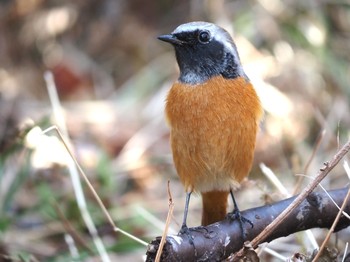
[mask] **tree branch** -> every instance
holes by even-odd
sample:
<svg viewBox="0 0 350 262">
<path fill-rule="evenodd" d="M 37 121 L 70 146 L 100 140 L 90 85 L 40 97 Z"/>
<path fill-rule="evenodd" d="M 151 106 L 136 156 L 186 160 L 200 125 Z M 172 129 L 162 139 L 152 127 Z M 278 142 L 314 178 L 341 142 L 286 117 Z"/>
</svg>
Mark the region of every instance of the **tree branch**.
<svg viewBox="0 0 350 262">
<path fill-rule="evenodd" d="M 191 228 L 191 230 L 194 246 L 190 244 L 187 235 L 175 236 L 168 236 L 167 241 L 162 254 L 161 261 L 221 261 L 233 253 L 238 251 L 243 245 L 239 223 L 236 221 L 231 222 L 226 220 L 204 227 Z M 313 192 L 305 200 L 286 217 L 283 221 L 265 240 L 269 242 L 277 238 L 285 236 L 301 231 L 312 228 L 330 228 L 339 210 L 324 192 Z M 248 233 L 247 238 L 251 240 L 261 233 L 273 220 L 295 200 L 299 196 L 297 196 L 269 205 L 267 205 L 243 211 L 242 215 L 254 223 L 254 228 L 247 228 Z M 328 192 L 336 203 L 340 206 L 346 196 L 348 189 L 344 188 Z M 147 261 L 154 261 L 155 256 L 159 245 L 160 237 L 158 237 L 149 244 L 147 252 Z M 334 231 L 338 231 L 350 225 L 350 221 L 342 215 Z M 345 212 L 350 213 L 350 203 L 347 203 L 344 209 Z"/>
</svg>

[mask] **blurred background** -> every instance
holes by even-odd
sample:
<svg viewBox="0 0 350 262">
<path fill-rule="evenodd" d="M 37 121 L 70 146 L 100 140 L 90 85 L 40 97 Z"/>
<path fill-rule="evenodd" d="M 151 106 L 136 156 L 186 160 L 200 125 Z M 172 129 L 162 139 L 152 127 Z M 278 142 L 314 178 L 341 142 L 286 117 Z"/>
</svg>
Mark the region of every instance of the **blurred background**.
<svg viewBox="0 0 350 262">
<path fill-rule="evenodd" d="M 241 210 L 286 198 L 264 175 L 259 165 L 263 163 L 272 170 L 291 194 L 299 193 L 323 165 L 349 137 L 350 123 L 350 5 L 348 1 L 309 1 L 251 0 L 247 1 L 199 0 L 158 0 L 145 2 L 140 0 L 63 1 L 47 0 L 9 0 L 0 2 L 0 261 L 107 261 L 105 251 L 111 261 L 142 261 L 146 247 L 118 232 L 114 232 L 85 182 L 81 182 L 85 198 L 81 194 L 68 153 L 53 130 L 42 136 L 41 131 L 53 125 L 60 124 L 60 131 L 68 133 L 72 151 L 107 208 L 118 227 L 147 242 L 162 234 L 168 210 L 167 180 L 170 180 L 170 189 L 175 206 L 170 233 L 176 233 L 181 225 L 185 194 L 174 169 L 169 144 L 169 131 L 165 124 L 163 113 L 165 97 L 172 83 L 179 75 L 172 47 L 157 40 L 157 35 L 169 33 L 180 24 L 196 20 L 215 22 L 233 34 L 246 72 L 256 87 L 265 109 L 265 115 L 258 138 L 254 165 L 251 174 L 236 194 Z M 276 252 L 287 257 L 296 252 L 309 253 L 314 248 L 302 234 L 296 234 L 269 244 Z M 322 183 L 326 189 L 340 188 L 350 181 L 341 163 Z M 188 225 L 195 226 L 200 223 L 201 197 L 192 197 Z M 349 233 L 348 229 L 332 237 L 329 246 L 337 248 L 342 255 Z M 322 242 L 327 230 L 312 230 L 318 243 Z M 48 71 L 52 72 L 55 85 L 45 82 L 44 75 Z M 261 256 L 264 261 L 280 261 L 264 252 Z M 55 89 L 62 107 L 52 102 Z M 91 219 L 82 216 L 85 205 Z"/>
</svg>

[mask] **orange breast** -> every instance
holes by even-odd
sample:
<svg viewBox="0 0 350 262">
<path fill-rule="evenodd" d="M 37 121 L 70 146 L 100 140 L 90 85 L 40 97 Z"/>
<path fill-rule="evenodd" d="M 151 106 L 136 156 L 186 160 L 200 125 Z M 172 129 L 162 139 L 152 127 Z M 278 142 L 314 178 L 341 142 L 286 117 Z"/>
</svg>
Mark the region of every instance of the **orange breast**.
<svg viewBox="0 0 350 262">
<path fill-rule="evenodd" d="M 175 166 L 179 176 L 187 191 L 193 191 L 206 192 L 214 190 L 228 190 L 232 187 L 236 187 L 239 182 L 249 173 L 253 158 L 257 130 L 263 113 L 261 105 L 253 86 L 243 78 L 227 79 L 217 75 L 205 84 L 195 85 L 188 85 L 178 82 L 173 85 L 168 95 L 166 103 L 166 117 L 171 129 L 171 144 Z"/>
</svg>

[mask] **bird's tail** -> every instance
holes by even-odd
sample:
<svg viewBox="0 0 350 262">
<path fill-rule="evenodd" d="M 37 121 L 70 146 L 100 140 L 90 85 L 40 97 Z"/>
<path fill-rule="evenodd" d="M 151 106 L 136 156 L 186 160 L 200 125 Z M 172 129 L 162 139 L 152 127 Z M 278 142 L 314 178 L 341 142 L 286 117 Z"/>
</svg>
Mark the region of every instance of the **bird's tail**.
<svg viewBox="0 0 350 262">
<path fill-rule="evenodd" d="M 208 192 L 202 193 L 202 201 L 203 205 L 202 210 L 202 226 L 204 226 L 220 221 L 224 219 L 227 213 L 227 200 L 229 193 L 230 192 L 224 191 L 212 191 Z"/>
</svg>

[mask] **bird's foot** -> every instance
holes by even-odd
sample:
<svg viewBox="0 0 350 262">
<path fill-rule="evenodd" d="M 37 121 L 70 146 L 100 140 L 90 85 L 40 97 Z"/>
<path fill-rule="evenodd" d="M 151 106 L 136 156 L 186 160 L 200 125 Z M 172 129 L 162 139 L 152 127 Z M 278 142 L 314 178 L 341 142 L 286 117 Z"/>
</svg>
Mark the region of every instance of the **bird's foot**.
<svg viewBox="0 0 350 262">
<path fill-rule="evenodd" d="M 254 224 L 248 219 L 242 216 L 240 211 L 237 209 L 236 209 L 232 212 L 228 213 L 226 217 L 228 218 L 230 222 L 235 221 L 233 220 L 238 220 L 242 233 L 243 241 L 246 241 L 247 239 L 247 231 L 245 227 L 244 228 L 244 223 L 248 223 L 251 227 L 252 229 L 254 226 Z"/>
<path fill-rule="evenodd" d="M 191 233 L 191 229 L 188 228 L 186 224 L 183 224 L 178 234 L 179 235 L 186 235 L 190 243 L 190 244 L 194 246 L 193 237 Z"/>
</svg>

